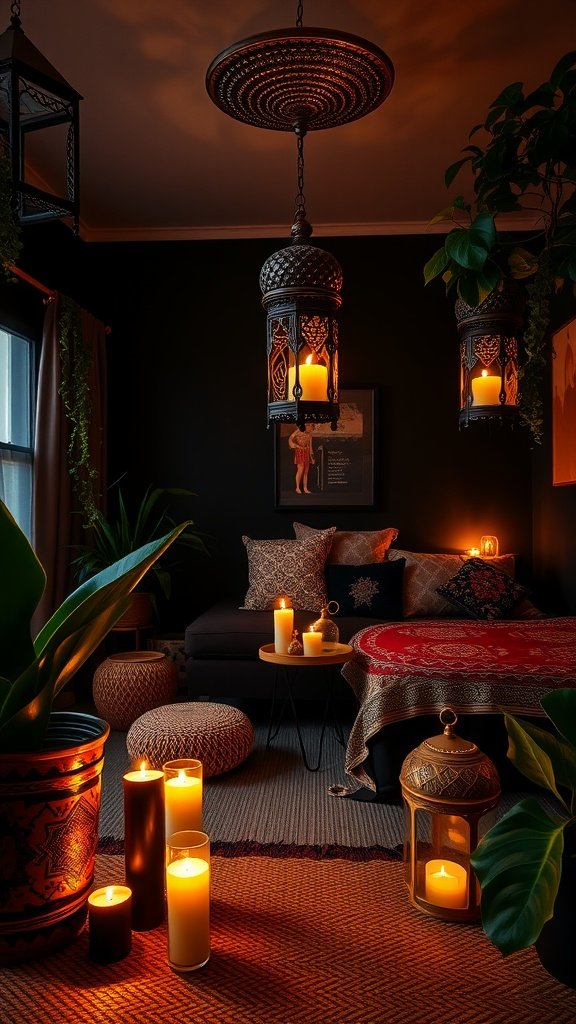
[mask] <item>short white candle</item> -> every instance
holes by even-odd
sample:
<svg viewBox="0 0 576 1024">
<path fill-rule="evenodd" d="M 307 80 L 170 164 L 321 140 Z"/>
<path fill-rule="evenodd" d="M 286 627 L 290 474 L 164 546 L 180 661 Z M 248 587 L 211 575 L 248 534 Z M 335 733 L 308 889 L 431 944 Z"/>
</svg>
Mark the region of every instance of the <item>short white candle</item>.
<svg viewBox="0 0 576 1024">
<path fill-rule="evenodd" d="M 322 652 L 323 634 L 319 631 L 315 631 L 311 626 L 309 631 L 302 634 L 303 651 L 304 657 L 311 657 L 320 656 Z"/>
<path fill-rule="evenodd" d="M 460 864 L 448 860 L 434 859 L 426 862 L 426 900 L 437 906 L 451 908 L 462 909 L 467 906 L 467 871 Z"/>
<path fill-rule="evenodd" d="M 171 965 L 177 970 L 192 970 L 206 963 L 210 955 L 209 897 L 210 881 L 209 865 L 204 859 L 188 856 L 167 863 L 166 880 L 168 942 L 168 958 Z"/>
<path fill-rule="evenodd" d="M 289 645 L 292 639 L 294 620 L 294 609 L 286 606 L 285 598 L 281 598 L 280 608 L 274 609 L 274 646 L 276 654 L 287 654 Z"/>
</svg>

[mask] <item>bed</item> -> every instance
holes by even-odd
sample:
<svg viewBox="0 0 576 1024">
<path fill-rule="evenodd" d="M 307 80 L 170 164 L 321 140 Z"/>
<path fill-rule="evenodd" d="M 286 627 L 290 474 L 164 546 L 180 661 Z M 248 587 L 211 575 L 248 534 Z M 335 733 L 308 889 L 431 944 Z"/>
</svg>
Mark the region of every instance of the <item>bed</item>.
<svg viewBox="0 0 576 1024">
<path fill-rule="evenodd" d="M 505 711 L 526 716 L 542 716 L 541 697 L 551 689 L 576 685 L 576 617 L 552 617 L 530 620 L 512 620 L 482 621 L 461 619 L 395 622 L 362 628 L 350 639 L 356 655 L 341 671 L 354 693 L 359 707 L 348 740 L 345 763 L 346 773 L 361 786 L 373 791 L 377 788 L 371 759 L 375 738 L 385 743 L 387 726 L 413 718 L 438 713 L 448 704 L 459 714 L 487 714 Z"/>
</svg>

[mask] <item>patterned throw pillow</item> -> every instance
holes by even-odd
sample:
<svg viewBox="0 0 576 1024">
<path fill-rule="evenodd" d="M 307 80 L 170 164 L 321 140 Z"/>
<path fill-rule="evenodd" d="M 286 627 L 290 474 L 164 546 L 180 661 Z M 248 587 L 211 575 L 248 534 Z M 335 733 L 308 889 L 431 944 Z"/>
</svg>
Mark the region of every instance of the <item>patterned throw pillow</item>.
<svg viewBox="0 0 576 1024">
<path fill-rule="evenodd" d="M 242 540 L 247 550 L 249 587 L 245 597 L 243 608 L 254 610 L 272 609 L 277 606 L 278 596 L 286 596 L 294 609 L 319 610 L 326 603 L 324 568 L 331 538 L 324 536 L 307 541 L 279 539 L 255 540 L 243 535 Z"/>
<path fill-rule="evenodd" d="M 390 562 L 380 562 L 371 564 L 351 565 L 327 564 L 326 569 L 326 586 L 328 599 L 337 601 L 339 605 L 339 615 L 372 617 L 387 620 L 403 619 L 402 590 L 402 580 L 405 561 L 400 559 Z"/>
<path fill-rule="evenodd" d="M 469 558 L 452 579 L 438 588 L 438 592 L 473 618 L 482 619 L 497 619 L 506 617 L 526 594 L 526 588 L 515 582 L 508 574 L 479 558 Z"/>
<path fill-rule="evenodd" d="M 328 557 L 328 564 L 345 564 L 349 565 L 370 564 L 383 561 L 390 546 L 398 535 L 398 530 L 394 528 L 388 528 L 376 531 L 338 531 L 334 526 L 328 531 L 319 530 L 298 522 L 294 522 L 293 527 L 297 539 L 304 540 L 316 535 L 328 532 L 332 533 L 332 543 Z"/>
<path fill-rule="evenodd" d="M 387 555 L 387 560 L 405 559 L 404 584 L 404 618 L 436 616 L 445 617 L 465 616 L 464 609 L 456 609 L 437 589 L 447 583 L 468 560 L 467 556 L 454 554 L 421 553 L 391 548 Z M 490 559 L 490 563 L 514 577 L 515 563 L 513 554 Z"/>
</svg>

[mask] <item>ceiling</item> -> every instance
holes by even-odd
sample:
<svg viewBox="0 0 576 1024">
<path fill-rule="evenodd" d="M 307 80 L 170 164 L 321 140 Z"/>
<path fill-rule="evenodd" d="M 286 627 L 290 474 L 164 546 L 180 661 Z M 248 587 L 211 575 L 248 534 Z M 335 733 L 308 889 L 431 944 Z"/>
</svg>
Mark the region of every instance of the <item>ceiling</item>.
<svg viewBox="0 0 576 1024">
<path fill-rule="evenodd" d="M 260 32 L 296 26 L 297 3 L 291 0 L 21 0 L 21 20 L 24 33 L 83 97 L 80 107 L 81 183 L 81 235 L 88 241 L 289 237 L 297 188 L 296 139 L 289 133 L 255 128 L 233 120 L 211 102 L 205 88 L 205 73 L 212 59 L 230 44 Z M 336 29 L 362 36 L 384 49 L 395 66 L 395 83 L 387 100 L 364 119 L 334 129 L 309 133 L 304 144 L 306 209 L 316 235 L 418 233 L 455 192 L 444 189 L 444 169 L 459 157 L 472 127 L 484 118 L 489 104 L 506 84 L 521 79 L 529 89 L 548 77 L 557 60 L 575 44 L 576 0 L 556 0 L 549 8 L 539 0 L 483 0 L 479 3 L 448 0 L 306 0 L 302 25 Z M 51 176 L 49 157 L 40 150 L 34 154 L 34 172 L 48 184 Z M 0 30 L 9 25 L 10 0 L 0 0 Z"/>
</svg>

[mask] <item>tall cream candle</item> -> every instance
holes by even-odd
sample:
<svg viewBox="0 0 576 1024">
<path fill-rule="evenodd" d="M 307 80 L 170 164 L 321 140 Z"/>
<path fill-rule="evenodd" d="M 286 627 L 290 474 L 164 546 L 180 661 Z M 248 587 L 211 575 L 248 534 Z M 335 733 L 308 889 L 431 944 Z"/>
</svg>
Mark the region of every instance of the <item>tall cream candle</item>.
<svg viewBox="0 0 576 1024">
<path fill-rule="evenodd" d="M 294 609 L 286 606 L 285 598 L 281 598 L 280 608 L 274 609 L 274 645 L 276 654 L 287 654 L 289 645 L 292 639 L 294 620 Z"/>
</svg>

